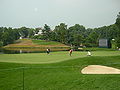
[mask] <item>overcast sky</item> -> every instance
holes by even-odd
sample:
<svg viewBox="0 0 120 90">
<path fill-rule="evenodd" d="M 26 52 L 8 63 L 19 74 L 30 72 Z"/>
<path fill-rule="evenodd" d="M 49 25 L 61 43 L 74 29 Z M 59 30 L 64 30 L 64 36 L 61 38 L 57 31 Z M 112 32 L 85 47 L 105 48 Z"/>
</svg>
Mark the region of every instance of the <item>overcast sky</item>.
<svg viewBox="0 0 120 90">
<path fill-rule="evenodd" d="M 69 26 L 76 24 L 84 25 L 87 28 L 92 28 L 99 27 L 112 24 L 115 23 L 116 17 L 118 13 L 119 11 L 120 13 L 120 0 L 0 0 L 0 26 L 13 27 L 21 27 L 23 26 L 35 28 L 38 27 L 42 27 L 45 25 L 43 24 L 48 24 L 52 28 L 60 23 L 65 23 Z"/>
</svg>

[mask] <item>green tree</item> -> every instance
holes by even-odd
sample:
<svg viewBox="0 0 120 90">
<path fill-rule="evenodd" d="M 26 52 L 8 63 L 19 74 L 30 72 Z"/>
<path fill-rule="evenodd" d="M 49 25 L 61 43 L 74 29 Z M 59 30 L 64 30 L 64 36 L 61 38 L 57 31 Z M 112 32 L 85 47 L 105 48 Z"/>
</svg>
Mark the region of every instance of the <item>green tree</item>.
<svg viewBox="0 0 120 90">
<path fill-rule="evenodd" d="M 28 29 L 29 31 L 29 29 L 25 27 L 21 27 L 20 29 L 19 27 L 19 32 L 20 34 L 23 38 L 27 38 L 29 33 Z"/>
<path fill-rule="evenodd" d="M 73 44 L 74 45 L 78 47 L 81 46 L 79 45 L 83 43 L 83 39 L 82 35 L 78 34 L 75 35 L 74 33 L 74 35 L 73 39 L 74 37 Z"/>
<path fill-rule="evenodd" d="M 60 41 L 62 43 L 66 43 L 67 33 L 67 25 L 64 24 L 66 23 L 61 23 L 60 25 L 56 26 L 54 30 L 56 34 L 56 37 L 59 39 L 56 41 Z"/>
<path fill-rule="evenodd" d="M 45 40 L 50 40 L 50 34 L 51 30 L 49 26 L 46 24 L 45 25 L 43 30 L 42 28 L 42 33 L 44 41 Z"/>
<path fill-rule="evenodd" d="M 85 38 L 85 34 L 86 30 L 84 26 L 77 24 L 75 24 L 75 25 L 69 28 L 67 33 L 68 39 L 67 40 L 69 44 L 75 45 L 79 46 L 81 42 L 81 44 L 82 44 L 84 40 L 83 38 Z"/>
<path fill-rule="evenodd" d="M 3 46 L 3 42 L 1 40 L 0 42 L 0 47 L 2 47 Z"/>
<path fill-rule="evenodd" d="M 98 45 L 98 39 L 99 35 L 94 31 L 93 32 L 92 31 L 86 39 L 86 45 L 90 46 L 95 47 Z"/>
<path fill-rule="evenodd" d="M 0 27 L 0 41 L 2 41 L 2 35 L 4 32 L 4 28 L 2 27 Z"/>
<path fill-rule="evenodd" d="M 119 14 L 117 16 L 116 23 L 115 24 L 117 25 L 118 29 L 116 40 L 117 46 L 118 47 L 120 48 L 120 11 Z"/>
<path fill-rule="evenodd" d="M 28 37 L 30 38 L 35 35 L 35 29 L 31 28 L 29 28 L 28 33 Z"/>
<path fill-rule="evenodd" d="M 120 30 L 120 11 L 119 14 L 117 16 L 116 23 L 115 23 L 118 27 Z"/>
</svg>

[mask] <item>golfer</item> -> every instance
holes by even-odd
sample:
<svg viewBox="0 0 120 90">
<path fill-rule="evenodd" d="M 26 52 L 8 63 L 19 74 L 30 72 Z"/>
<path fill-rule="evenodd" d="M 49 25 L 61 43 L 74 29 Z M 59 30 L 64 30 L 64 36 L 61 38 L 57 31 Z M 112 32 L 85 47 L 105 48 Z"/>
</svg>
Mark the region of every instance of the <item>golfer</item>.
<svg viewBox="0 0 120 90">
<path fill-rule="evenodd" d="M 91 52 L 89 50 L 87 53 L 87 56 L 91 56 Z"/>
<path fill-rule="evenodd" d="M 72 51 L 74 50 L 70 49 L 69 52 L 70 57 L 72 55 Z"/>
<path fill-rule="evenodd" d="M 51 53 L 50 52 L 50 49 L 47 49 L 47 54 Z"/>
</svg>

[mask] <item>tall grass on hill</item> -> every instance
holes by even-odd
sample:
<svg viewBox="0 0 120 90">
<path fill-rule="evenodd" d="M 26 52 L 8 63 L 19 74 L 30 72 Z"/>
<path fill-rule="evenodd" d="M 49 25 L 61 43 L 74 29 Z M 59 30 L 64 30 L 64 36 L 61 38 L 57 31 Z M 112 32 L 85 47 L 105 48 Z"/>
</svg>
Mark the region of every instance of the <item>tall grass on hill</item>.
<svg viewBox="0 0 120 90">
<path fill-rule="evenodd" d="M 20 40 L 17 40 L 17 43 L 13 44 L 10 44 L 4 47 L 4 49 L 11 50 L 15 50 L 20 51 L 18 50 L 27 51 L 46 51 L 47 48 L 49 48 L 53 51 L 59 51 L 66 50 L 70 49 L 70 47 L 61 43 L 52 41 L 38 40 L 24 39 Z"/>
<path fill-rule="evenodd" d="M 51 41 L 39 40 L 32 40 L 33 43 L 40 45 L 65 45 L 59 42 Z"/>
</svg>

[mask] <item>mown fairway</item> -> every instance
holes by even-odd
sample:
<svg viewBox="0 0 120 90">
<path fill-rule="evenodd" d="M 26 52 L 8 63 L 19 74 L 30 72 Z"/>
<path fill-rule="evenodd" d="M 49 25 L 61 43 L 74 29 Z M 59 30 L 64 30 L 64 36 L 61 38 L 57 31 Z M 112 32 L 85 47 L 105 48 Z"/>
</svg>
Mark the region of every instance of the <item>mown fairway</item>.
<svg viewBox="0 0 120 90">
<path fill-rule="evenodd" d="M 70 58 L 69 53 L 70 52 L 64 51 L 60 51 L 62 52 L 51 52 L 50 55 L 48 55 L 45 53 L 36 53 L 20 54 L 0 54 L 0 62 L 6 62 L 21 63 L 25 63 L 29 64 L 29 63 L 33 64 L 48 63 L 53 63 L 63 61 L 72 59 L 85 57 L 87 56 L 87 52 L 83 51 L 84 52 L 77 51 L 73 52 L 72 56 Z M 91 55 L 96 56 L 101 56 L 99 57 L 106 56 L 115 56 L 120 55 L 120 52 L 118 51 L 95 51 L 91 53 L 93 54 Z"/>
<path fill-rule="evenodd" d="M 118 51 L 96 51 L 91 53 L 93 53 L 93 55 L 92 57 L 88 57 L 86 56 L 86 52 L 73 52 L 73 54 L 71 58 L 68 54 L 68 52 L 53 52 L 49 55 L 46 55 L 46 53 L 40 53 L 22 54 L 0 54 L 0 90 L 23 90 L 23 69 L 24 71 L 24 90 L 120 90 L 120 80 L 119 82 L 120 75 L 84 75 L 80 73 L 81 69 L 88 65 L 104 65 L 113 67 L 118 68 L 120 69 L 120 52 Z M 22 68 L 23 66 L 24 68 L 24 69 Z"/>
</svg>

